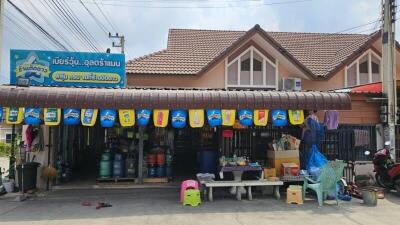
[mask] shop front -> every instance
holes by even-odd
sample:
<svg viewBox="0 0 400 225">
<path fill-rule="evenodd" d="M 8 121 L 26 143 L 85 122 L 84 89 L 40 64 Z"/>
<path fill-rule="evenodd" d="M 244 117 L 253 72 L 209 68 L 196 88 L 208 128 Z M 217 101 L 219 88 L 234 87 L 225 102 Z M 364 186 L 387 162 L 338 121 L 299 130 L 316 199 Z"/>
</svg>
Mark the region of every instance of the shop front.
<svg viewBox="0 0 400 225">
<path fill-rule="evenodd" d="M 299 164 L 299 152 L 300 146 L 297 142 L 302 136 L 302 125 L 305 110 L 351 110 L 351 99 L 346 93 L 320 92 L 290 92 L 255 90 L 208 90 L 114 88 L 38 87 L 2 86 L 0 90 L 0 102 L 6 109 L 6 123 L 10 123 L 10 115 L 16 115 L 15 124 L 24 124 L 25 140 L 27 135 L 27 129 L 40 126 L 46 128 L 42 138 L 52 140 L 44 151 L 50 152 L 48 161 L 41 161 L 41 170 L 52 164 L 57 171 L 56 184 L 93 184 L 107 182 L 125 182 L 129 185 L 145 182 L 177 182 L 190 178 L 195 178 L 197 173 L 209 173 L 218 175 L 224 166 L 233 164 L 259 172 L 265 167 L 281 168 L 283 161 L 275 160 L 276 151 L 292 149 L 296 154 L 285 158 L 290 163 Z M 221 172 L 226 179 L 235 179 L 228 174 Z M 252 176 L 253 172 L 245 172 L 242 177 Z"/>
</svg>

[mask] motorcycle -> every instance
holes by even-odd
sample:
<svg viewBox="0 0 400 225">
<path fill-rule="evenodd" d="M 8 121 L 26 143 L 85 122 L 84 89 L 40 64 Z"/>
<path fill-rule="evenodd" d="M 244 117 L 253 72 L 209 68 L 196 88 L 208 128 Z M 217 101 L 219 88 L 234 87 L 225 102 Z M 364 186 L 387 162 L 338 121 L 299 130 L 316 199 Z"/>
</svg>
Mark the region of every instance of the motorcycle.
<svg viewBox="0 0 400 225">
<path fill-rule="evenodd" d="M 390 155 L 390 143 L 386 142 L 384 148 L 378 151 L 374 155 L 373 162 L 374 166 L 375 178 L 378 185 L 383 187 L 392 189 L 396 189 L 399 194 L 400 192 L 400 163 L 394 163 Z"/>
</svg>

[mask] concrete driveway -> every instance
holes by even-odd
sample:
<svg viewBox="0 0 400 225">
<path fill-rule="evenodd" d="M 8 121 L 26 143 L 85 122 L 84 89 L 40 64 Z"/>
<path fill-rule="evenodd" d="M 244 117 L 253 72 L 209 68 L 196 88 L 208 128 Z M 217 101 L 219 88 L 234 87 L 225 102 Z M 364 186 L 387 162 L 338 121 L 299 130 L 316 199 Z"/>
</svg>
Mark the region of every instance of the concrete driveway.
<svg viewBox="0 0 400 225">
<path fill-rule="evenodd" d="M 199 207 L 181 206 L 178 201 L 178 189 L 169 188 L 167 189 L 137 189 L 115 190 L 60 190 L 45 193 L 24 202 L 13 202 L 10 196 L 0 198 L 0 224 L 54 224 L 58 225 L 69 224 L 94 224 L 98 225 L 107 224 L 152 224 L 163 225 L 174 224 L 178 225 L 188 224 L 193 225 L 197 224 L 240 225 L 247 224 L 251 225 L 268 224 L 306 224 L 310 225 L 315 224 L 371 224 L 375 225 L 380 224 L 400 224 L 400 197 L 391 193 L 387 194 L 386 199 L 378 201 L 378 207 L 365 207 L 358 199 L 351 202 L 341 202 L 340 207 L 336 206 L 335 202 L 330 201 L 320 209 L 315 199 L 309 199 L 302 205 L 287 205 L 284 200 L 276 200 L 269 196 L 262 196 L 255 194 L 253 201 L 242 200 L 241 202 L 236 201 L 234 197 L 222 190 L 215 192 L 215 202 L 203 202 Z M 96 210 L 94 205 L 99 201 L 110 202 L 114 207 Z M 80 205 L 85 200 L 94 203 L 91 207 Z"/>
</svg>

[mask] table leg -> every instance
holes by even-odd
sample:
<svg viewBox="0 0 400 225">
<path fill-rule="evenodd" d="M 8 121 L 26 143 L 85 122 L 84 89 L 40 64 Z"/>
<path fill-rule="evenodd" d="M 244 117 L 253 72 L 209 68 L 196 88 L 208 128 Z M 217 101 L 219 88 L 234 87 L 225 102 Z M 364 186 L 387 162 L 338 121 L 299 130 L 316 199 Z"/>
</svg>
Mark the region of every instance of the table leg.
<svg viewBox="0 0 400 225">
<path fill-rule="evenodd" d="M 248 200 L 252 201 L 250 200 L 252 200 L 252 195 L 251 186 L 248 186 L 248 192 L 247 190 Z"/>
<path fill-rule="evenodd" d="M 237 200 L 241 201 L 241 195 L 240 186 L 236 186 L 236 196 Z"/>
<path fill-rule="evenodd" d="M 208 194 L 208 198 L 211 203 L 213 200 L 213 192 L 212 187 L 209 187 Z"/>
<path fill-rule="evenodd" d="M 279 187 L 280 186 L 276 185 L 274 187 L 274 194 L 275 198 L 279 200 L 280 198 Z"/>
</svg>

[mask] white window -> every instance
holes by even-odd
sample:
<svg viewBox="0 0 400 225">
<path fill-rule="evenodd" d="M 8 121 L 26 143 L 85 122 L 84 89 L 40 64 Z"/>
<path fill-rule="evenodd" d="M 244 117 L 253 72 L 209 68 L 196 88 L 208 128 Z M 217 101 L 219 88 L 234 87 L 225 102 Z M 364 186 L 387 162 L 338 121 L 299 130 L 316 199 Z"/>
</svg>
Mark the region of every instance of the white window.
<svg viewBox="0 0 400 225">
<path fill-rule="evenodd" d="M 277 75 L 278 77 L 277 63 L 272 62 L 269 58 L 266 57 L 254 47 L 250 47 L 229 63 L 226 60 L 226 87 L 237 87 L 260 88 L 264 88 L 277 89 Z"/>
<path fill-rule="evenodd" d="M 361 56 L 356 60 L 345 68 L 345 87 L 349 87 L 359 85 L 376 82 L 380 82 L 382 80 L 381 67 L 381 59 L 376 53 L 371 50 L 369 50 Z"/>
</svg>

